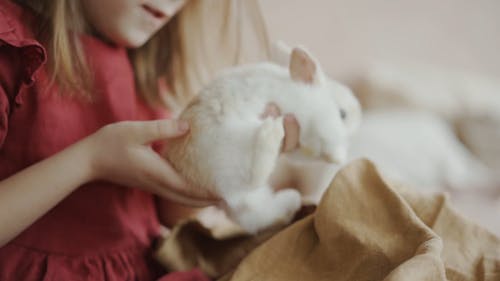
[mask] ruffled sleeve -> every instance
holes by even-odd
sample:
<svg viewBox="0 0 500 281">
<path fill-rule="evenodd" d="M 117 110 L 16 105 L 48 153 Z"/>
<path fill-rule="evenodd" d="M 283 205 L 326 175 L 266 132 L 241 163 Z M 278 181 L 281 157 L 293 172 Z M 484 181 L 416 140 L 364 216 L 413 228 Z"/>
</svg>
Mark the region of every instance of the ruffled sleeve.
<svg viewBox="0 0 500 281">
<path fill-rule="evenodd" d="M 10 54 L 11 48 L 5 44 L 0 45 L 0 148 L 2 147 L 8 130 L 8 122 L 9 116 L 11 109 L 11 104 L 14 104 L 16 96 L 15 93 L 17 87 L 15 79 L 17 71 L 14 69 L 15 65 L 11 63 Z M 2 44 L 1 40 L 0 44 Z"/>
<path fill-rule="evenodd" d="M 22 86 L 31 86 L 35 80 L 36 72 L 42 65 L 46 63 L 46 51 L 42 45 L 38 42 L 25 26 L 20 23 L 19 19 L 29 17 L 20 7 L 8 1 L 2 1 L 0 4 L 0 148 L 3 144 L 8 131 L 8 119 L 14 108 L 22 103 L 22 98 L 19 92 Z"/>
<path fill-rule="evenodd" d="M 4 141 L 7 134 L 8 124 L 8 113 L 9 109 L 8 100 L 4 91 L 0 86 L 0 149 L 3 145 Z"/>
</svg>

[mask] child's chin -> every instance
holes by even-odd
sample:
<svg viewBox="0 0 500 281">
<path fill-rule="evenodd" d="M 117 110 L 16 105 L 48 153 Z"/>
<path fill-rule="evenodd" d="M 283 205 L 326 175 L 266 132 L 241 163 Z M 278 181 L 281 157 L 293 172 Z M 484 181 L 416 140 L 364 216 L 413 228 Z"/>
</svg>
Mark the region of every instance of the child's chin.
<svg viewBox="0 0 500 281">
<path fill-rule="evenodd" d="M 144 45 L 151 37 L 152 36 L 142 35 L 136 35 L 132 36 L 129 36 L 121 38 L 117 38 L 115 41 L 116 45 L 128 48 L 138 48 Z"/>
</svg>

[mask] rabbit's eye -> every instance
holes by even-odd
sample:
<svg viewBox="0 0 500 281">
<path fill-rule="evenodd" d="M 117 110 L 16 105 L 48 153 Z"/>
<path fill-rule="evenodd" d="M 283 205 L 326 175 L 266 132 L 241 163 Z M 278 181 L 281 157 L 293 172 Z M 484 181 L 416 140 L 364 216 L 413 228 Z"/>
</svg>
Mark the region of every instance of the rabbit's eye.
<svg viewBox="0 0 500 281">
<path fill-rule="evenodd" d="M 341 120 L 345 120 L 347 116 L 347 115 L 344 109 L 340 109 L 339 113 L 340 111 L 340 117 L 343 119 Z"/>
</svg>

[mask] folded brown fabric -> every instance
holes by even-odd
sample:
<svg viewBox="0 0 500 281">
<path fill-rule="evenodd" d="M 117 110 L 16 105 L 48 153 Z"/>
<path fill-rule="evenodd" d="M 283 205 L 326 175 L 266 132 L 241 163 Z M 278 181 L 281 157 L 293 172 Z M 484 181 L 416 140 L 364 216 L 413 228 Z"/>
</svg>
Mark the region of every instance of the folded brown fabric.
<svg viewBox="0 0 500 281">
<path fill-rule="evenodd" d="M 500 240 L 492 234 L 457 214 L 449 205 L 447 197 L 443 194 L 431 195 L 420 194 L 399 184 L 389 182 L 382 178 L 372 163 L 366 160 L 359 160 L 351 163 L 339 172 L 324 195 L 315 212 L 283 229 L 278 227 L 254 236 L 238 234 L 215 238 L 210 232 L 195 222 L 187 222 L 176 227 L 169 239 L 165 240 L 158 252 L 161 261 L 171 270 L 183 270 L 198 267 L 214 278 L 233 281 L 250 280 L 401 280 L 482 280 L 487 281 L 500 280 Z"/>
</svg>

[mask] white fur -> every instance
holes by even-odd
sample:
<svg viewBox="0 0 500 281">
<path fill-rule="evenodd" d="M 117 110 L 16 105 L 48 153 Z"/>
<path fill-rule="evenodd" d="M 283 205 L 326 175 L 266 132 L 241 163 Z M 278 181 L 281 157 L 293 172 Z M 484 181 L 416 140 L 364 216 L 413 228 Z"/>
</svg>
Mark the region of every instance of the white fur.
<svg viewBox="0 0 500 281">
<path fill-rule="evenodd" d="M 347 155 L 348 138 L 358 125 L 360 118 L 360 107 L 350 90 L 346 87 L 327 78 L 321 71 L 319 65 L 302 48 L 291 55 L 295 62 L 289 69 L 272 63 L 263 63 L 230 69 L 202 90 L 199 97 L 198 109 L 195 122 L 203 125 L 199 127 L 198 137 L 193 137 L 190 144 L 196 148 L 191 156 L 198 161 L 194 165 L 200 165 L 199 171 L 203 171 L 203 177 L 208 179 L 215 192 L 224 199 L 223 207 L 231 217 L 246 230 L 253 233 L 279 222 L 289 222 L 300 206 L 301 200 L 300 193 L 294 189 L 286 189 L 275 192 L 269 185 L 269 178 L 276 165 L 284 135 L 283 122 L 282 118 L 260 118 L 267 104 L 271 102 L 276 104 L 283 114 L 294 113 L 300 126 L 300 146 L 309 156 L 337 163 L 344 161 Z M 346 111 L 347 117 L 342 120 L 340 112 L 341 108 Z M 313 75 L 313 82 L 309 81 L 301 76 Z M 294 82 L 290 76 L 296 70 Z"/>
<path fill-rule="evenodd" d="M 492 185 L 495 180 L 486 166 L 470 153 L 467 149 L 456 137 L 452 129 L 444 120 L 435 114 L 427 112 L 399 110 L 365 112 L 365 117 L 358 131 L 353 135 L 348 159 L 353 159 L 365 157 L 374 161 L 387 176 L 423 189 L 435 190 L 436 188 L 446 186 L 452 188 L 468 188 Z"/>
</svg>

